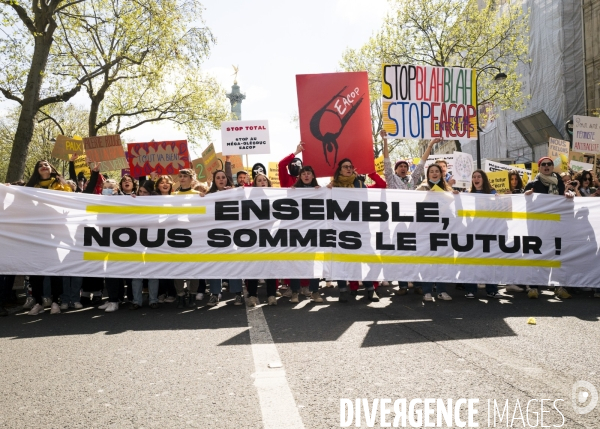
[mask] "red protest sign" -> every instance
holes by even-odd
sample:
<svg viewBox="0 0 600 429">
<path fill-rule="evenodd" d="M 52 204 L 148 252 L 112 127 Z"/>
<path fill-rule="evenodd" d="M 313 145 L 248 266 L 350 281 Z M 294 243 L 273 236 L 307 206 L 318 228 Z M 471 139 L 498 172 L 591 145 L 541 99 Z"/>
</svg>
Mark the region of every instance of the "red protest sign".
<svg viewBox="0 0 600 429">
<path fill-rule="evenodd" d="M 147 175 L 154 171 L 160 175 L 171 175 L 178 174 L 179 170 L 190 167 L 190 158 L 186 139 L 178 141 L 149 142 L 143 143 L 130 143 L 127 145 L 128 151 L 128 157 L 130 172 L 133 177 L 138 177 Z"/>
<path fill-rule="evenodd" d="M 337 163 L 344 158 L 350 158 L 358 173 L 367 174 L 375 171 L 369 94 L 367 72 L 345 72 L 296 76 L 301 139 L 305 144 L 303 155 L 303 164 L 312 166 L 318 177 L 332 176 L 337 168 Z"/>
</svg>

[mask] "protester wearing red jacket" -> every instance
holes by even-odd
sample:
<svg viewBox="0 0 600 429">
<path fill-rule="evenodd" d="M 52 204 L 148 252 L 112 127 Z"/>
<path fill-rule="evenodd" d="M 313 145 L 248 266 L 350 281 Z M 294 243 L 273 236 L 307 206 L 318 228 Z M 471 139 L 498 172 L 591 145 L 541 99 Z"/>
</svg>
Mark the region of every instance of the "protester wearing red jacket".
<svg viewBox="0 0 600 429">
<path fill-rule="evenodd" d="M 300 142 L 297 147 L 295 152 L 287 156 L 280 161 L 278 165 L 280 186 L 282 188 L 289 188 L 293 186 L 298 179 L 299 172 L 302 167 L 302 160 L 301 160 L 295 156 L 304 150 L 303 143 L 304 142 Z"/>
</svg>

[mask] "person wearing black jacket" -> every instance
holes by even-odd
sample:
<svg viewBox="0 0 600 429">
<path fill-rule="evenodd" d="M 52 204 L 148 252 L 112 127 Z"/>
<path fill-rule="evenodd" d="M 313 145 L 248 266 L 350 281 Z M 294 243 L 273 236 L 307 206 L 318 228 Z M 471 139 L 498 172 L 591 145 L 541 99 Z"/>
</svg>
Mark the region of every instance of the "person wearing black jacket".
<svg viewBox="0 0 600 429">
<path fill-rule="evenodd" d="M 524 195 L 530 195 L 534 193 L 538 193 L 556 195 L 563 195 L 567 198 L 572 198 L 576 195 L 570 190 L 565 191 L 565 185 L 561 177 L 553 171 L 554 167 L 553 160 L 549 157 L 541 157 L 538 161 L 539 172 L 534 181 L 530 182 L 526 185 Z M 558 287 L 555 291 L 556 296 L 562 299 L 572 298 L 564 287 Z M 528 293 L 529 299 L 537 299 L 539 295 L 538 286 L 530 286 Z"/>
</svg>

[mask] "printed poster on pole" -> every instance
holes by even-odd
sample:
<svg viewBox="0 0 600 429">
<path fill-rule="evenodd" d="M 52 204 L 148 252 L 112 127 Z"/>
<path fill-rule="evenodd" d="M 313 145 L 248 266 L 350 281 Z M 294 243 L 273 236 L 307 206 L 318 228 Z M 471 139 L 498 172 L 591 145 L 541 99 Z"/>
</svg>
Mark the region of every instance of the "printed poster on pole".
<svg viewBox="0 0 600 429">
<path fill-rule="evenodd" d="M 333 176 L 339 162 L 345 158 L 349 158 L 359 173 L 365 174 L 375 171 L 371 117 L 367 72 L 345 72 L 337 73 L 302 75 L 296 76 L 299 111 L 300 133 L 305 146 L 303 153 L 303 164 L 312 166 L 318 177 Z"/>
<path fill-rule="evenodd" d="M 222 146 L 222 155 L 232 155 L 245 154 L 249 155 L 256 154 L 270 154 L 269 128 L 267 120 L 254 120 L 252 121 L 232 121 L 222 122 L 221 126 Z"/>
</svg>

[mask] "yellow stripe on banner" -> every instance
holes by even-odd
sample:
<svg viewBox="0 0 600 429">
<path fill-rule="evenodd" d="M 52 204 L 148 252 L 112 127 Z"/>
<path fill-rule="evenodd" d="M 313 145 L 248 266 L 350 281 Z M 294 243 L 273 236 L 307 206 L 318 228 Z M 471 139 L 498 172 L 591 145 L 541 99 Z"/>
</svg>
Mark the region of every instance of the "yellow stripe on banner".
<svg viewBox="0 0 600 429">
<path fill-rule="evenodd" d="M 460 217 L 492 218 L 505 219 L 535 220 L 552 221 L 560 221 L 561 218 L 560 214 L 544 213 L 522 212 L 508 212 L 486 211 L 476 210 L 478 211 L 460 210 L 456 213 Z"/>
<path fill-rule="evenodd" d="M 225 262 L 263 262 L 286 261 L 325 261 L 325 255 L 323 252 L 313 253 L 294 253 L 252 254 L 159 254 L 137 253 L 116 253 L 94 252 L 85 252 L 83 260 L 94 261 L 131 262 L 137 262 L 178 263 L 202 263 Z"/>
<path fill-rule="evenodd" d="M 312 253 L 284 253 L 262 254 L 164 254 L 130 253 L 85 252 L 83 260 L 90 261 L 129 262 L 158 263 L 203 263 L 226 262 L 265 262 L 288 261 L 325 261 L 326 257 L 324 252 Z M 463 258 L 428 256 L 399 256 L 377 255 L 334 254 L 331 258 L 332 262 L 355 263 L 398 264 L 429 265 L 464 265 L 532 267 L 561 268 L 561 261 L 493 258 Z"/>
<path fill-rule="evenodd" d="M 181 207 L 163 206 L 109 206 L 91 205 L 86 208 L 86 213 L 105 214 L 116 214 L 125 215 L 129 214 L 134 215 L 197 215 L 206 214 L 206 207 L 202 206 L 198 207 L 186 206 Z"/>
</svg>

